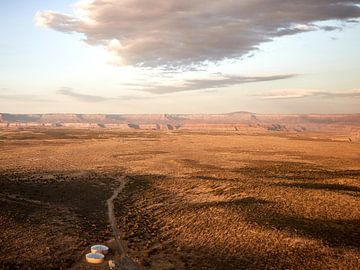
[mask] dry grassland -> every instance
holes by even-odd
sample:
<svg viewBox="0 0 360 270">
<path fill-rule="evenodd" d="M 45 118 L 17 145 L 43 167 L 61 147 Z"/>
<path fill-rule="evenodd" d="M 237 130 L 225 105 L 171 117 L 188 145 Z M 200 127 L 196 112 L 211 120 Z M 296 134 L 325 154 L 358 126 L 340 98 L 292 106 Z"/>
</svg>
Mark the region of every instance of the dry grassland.
<svg viewBox="0 0 360 270">
<path fill-rule="evenodd" d="M 44 129 L 39 128 L 18 130 L 0 129 L 0 199 L 2 207 L 0 218 L 0 269 L 107 269 L 103 266 L 92 268 L 81 261 L 90 244 L 105 243 L 113 237 L 108 223 L 105 203 L 118 183 L 114 180 L 125 173 L 129 182 L 115 202 L 115 214 L 129 255 L 145 269 L 355 269 L 359 269 L 360 261 L 360 143 L 333 140 L 329 134 L 297 134 L 276 133 L 257 135 L 246 135 L 233 132 L 189 132 L 90 130 L 56 128 Z"/>
</svg>

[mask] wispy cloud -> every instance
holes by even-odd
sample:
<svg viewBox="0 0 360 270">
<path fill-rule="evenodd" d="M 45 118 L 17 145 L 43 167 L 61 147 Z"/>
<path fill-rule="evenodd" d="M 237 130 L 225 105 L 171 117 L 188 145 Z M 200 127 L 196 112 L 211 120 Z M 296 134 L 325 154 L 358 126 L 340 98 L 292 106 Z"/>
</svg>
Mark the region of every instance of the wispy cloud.
<svg viewBox="0 0 360 270">
<path fill-rule="evenodd" d="M 261 76 L 243 76 L 217 75 L 212 78 L 198 79 L 190 79 L 182 81 L 180 85 L 152 85 L 145 87 L 144 85 L 142 90 L 145 91 L 156 94 L 177 93 L 177 92 L 192 91 L 210 89 L 227 87 L 240 84 L 260 82 L 280 80 L 291 78 L 298 75 L 292 74 L 285 74 L 281 75 Z"/>
<path fill-rule="evenodd" d="M 147 99 L 151 98 L 152 97 L 144 96 L 130 96 L 132 95 L 125 96 L 109 97 L 96 95 L 92 95 L 79 93 L 72 89 L 72 88 L 67 87 L 63 87 L 56 91 L 57 95 L 58 94 L 69 97 L 82 102 L 90 102 L 98 103 L 96 102 L 115 101 L 138 100 Z"/>
<path fill-rule="evenodd" d="M 333 20 L 346 23 L 356 21 L 360 16 L 360 6 L 358 0 L 274 0 L 240 1 L 196 0 L 198 1 L 158 0 L 147 1 L 133 0 L 120 1 L 116 0 L 94 0 L 92 1 L 80 1 L 75 5 L 76 9 L 75 15 L 64 14 L 53 11 L 42 11 L 37 13 L 35 19 L 38 25 L 69 33 L 74 32 L 83 34 L 87 43 L 95 45 L 102 45 L 116 56 L 116 63 L 151 67 L 158 66 L 180 66 L 198 64 L 207 61 L 215 62 L 220 60 L 238 58 L 257 49 L 260 44 L 281 36 L 319 30 L 331 31 L 338 30 L 338 26 L 326 25 L 327 21 Z"/>
<path fill-rule="evenodd" d="M 101 96 L 84 94 L 79 93 L 75 92 L 72 88 L 67 87 L 63 87 L 57 91 L 57 93 L 66 96 L 71 97 L 80 101 L 87 102 L 101 102 L 109 100 L 111 100 L 111 98 L 109 98 Z"/>
<path fill-rule="evenodd" d="M 4 87 L 3 87 L 1 88 L 0 89 L 0 100 L 4 100 L 20 102 L 48 102 L 49 100 L 41 96 L 35 95 L 31 95 L 19 93 L 8 88 Z"/>
<path fill-rule="evenodd" d="M 336 98 L 360 98 L 360 89 L 358 89 L 347 91 L 328 91 L 313 89 L 281 89 L 277 90 L 272 90 L 258 94 L 252 95 L 259 97 L 263 99 L 292 99 L 301 98 L 313 97 Z"/>
<path fill-rule="evenodd" d="M 13 94 L 0 94 L 0 100 L 7 100 L 19 102 L 49 102 L 49 100 L 35 95 L 31 95 Z"/>
</svg>

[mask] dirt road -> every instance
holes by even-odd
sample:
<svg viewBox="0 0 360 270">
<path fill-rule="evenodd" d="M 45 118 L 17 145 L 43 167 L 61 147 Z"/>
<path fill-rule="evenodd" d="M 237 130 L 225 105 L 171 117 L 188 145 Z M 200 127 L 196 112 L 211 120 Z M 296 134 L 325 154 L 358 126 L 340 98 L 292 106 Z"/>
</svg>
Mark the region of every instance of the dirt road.
<svg viewBox="0 0 360 270">
<path fill-rule="evenodd" d="M 136 270 L 141 269 L 139 265 L 133 261 L 130 257 L 127 256 L 126 251 L 126 247 L 121 238 L 121 236 L 117 225 L 115 216 L 114 211 L 114 201 L 124 188 L 128 180 L 125 175 L 118 177 L 117 180 L 120 184 L 114 191 L 111 197 L 107 201 L 108 212 L 108 216 L 117 248 L 115 251 L 115 257 L 116 265 L 121 267 L 121 269 L 126 270 Z"/>
<path fill-rule="evenodd" d="M 124 176 L 120 176 L 117 180 L 120 184 L 114 191 L 112 195 L 107 201 L 108 213 L 108 217 L 112 230 L 118 250 L 115 251 L 119 252 L 120 257 L 123 257 L 125 254 L 125 246 L 121 239 L 120 233 L 117 226 L 114 211 L 114 201 L 122 190 L 123 190 L 125 186 L 127 181 L 126 176 L 122 175 Z"/>
</svg>

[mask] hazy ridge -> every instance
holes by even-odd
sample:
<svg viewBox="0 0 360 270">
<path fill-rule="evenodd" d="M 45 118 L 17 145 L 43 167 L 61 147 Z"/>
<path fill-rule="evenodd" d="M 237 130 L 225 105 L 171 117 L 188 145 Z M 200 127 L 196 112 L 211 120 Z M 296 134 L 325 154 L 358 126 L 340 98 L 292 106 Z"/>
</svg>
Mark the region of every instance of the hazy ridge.
<svg viewBox="0 0 360 270">
<path fill-rule="evenodd" d="M 332 132 L 345 134 L 349 134 L 355 137 L 359 137 L 360 129 L 360 114 L 261 114 L 246 112 L 235 112 L 223 114 L 16 114 L 0 113 L 0 126 L 4 127 L 39 126 L 57 126 L 109 128 L 161 130 L 179 130 L 183 129 L 194 130 L 231 130 L 249 132 L 265 132 L 269 131 L 274 132 L 284 131 L 300 132 L 313 131 Z"/>
</svg>

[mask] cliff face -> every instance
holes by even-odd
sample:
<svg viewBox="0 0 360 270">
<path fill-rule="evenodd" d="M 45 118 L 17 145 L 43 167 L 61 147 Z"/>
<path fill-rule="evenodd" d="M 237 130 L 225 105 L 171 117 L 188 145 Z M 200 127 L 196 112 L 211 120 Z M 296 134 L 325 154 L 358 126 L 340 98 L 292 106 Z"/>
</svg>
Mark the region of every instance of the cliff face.
<svg viewBox="0 0 360 270">
<path fill-rule="evenodd" d="M 186 129 L 195 130 L 200 129 L 213 130 L 228 130 L 252 132 L 260 132 L 264 131 L 273 132 L 277 132 L 292 131 L 296 132 L 315 131 L 322 131 L 333 132 L 340 131 L 354 134 L 358 134 L 360 129 L 360 114 L 293 114 L 289 115 L 271 114 L 256 114 L 248 112 L 237 112 L 226 114 L 124 114 L 120 115 L 106 114 L 5 114 L 0 114 L 0 122 L 1 126 L 56 126 L 87 127 L 112 128 L 136 129 L 171 130 Z"/>
</svg>

